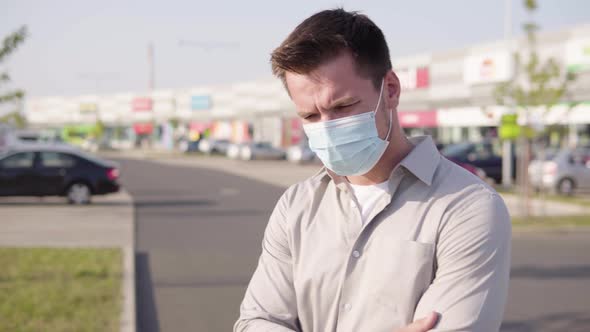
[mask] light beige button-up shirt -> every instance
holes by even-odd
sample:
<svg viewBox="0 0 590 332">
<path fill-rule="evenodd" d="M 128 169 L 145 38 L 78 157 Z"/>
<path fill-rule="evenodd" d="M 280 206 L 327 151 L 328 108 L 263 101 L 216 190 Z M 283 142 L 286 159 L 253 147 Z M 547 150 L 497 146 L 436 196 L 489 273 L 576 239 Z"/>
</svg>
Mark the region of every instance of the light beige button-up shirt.
<svg viewBox="0 0 590 332">
<path fill-rule="evenodd" d="M 508 289 L 510 261 L 511 229 L 510 218 L 502 198 L 480 179 L 440 155 L 430 137 L 412 138 L 414 148 L 393 171 L 389 179 L 390 193 L 382 198 L 364 226 L 358 208 L 353 205 L 355 198 L 346 179 L 333 175 L 324 169 L 314 176 L 289 188 L 279 200 L 271 216 L 265 232 L 259 264 L 249 284 L 234 331 L 292 331 L 317 332 L 340 331 L 391 332 L 434 310 L 442 315 L 435 331 L 467 331 L 484 332 L 499 331 Z"/>
</svg>

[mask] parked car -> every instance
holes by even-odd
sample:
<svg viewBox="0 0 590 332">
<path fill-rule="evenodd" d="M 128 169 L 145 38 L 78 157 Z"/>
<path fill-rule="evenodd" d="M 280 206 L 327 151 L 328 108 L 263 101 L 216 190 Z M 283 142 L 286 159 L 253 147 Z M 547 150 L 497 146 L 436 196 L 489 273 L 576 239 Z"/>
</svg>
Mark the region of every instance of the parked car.
<svg viewBox="0 0 590 332">
<path fill-rule="evenodd" d="M 564 195 L 571 195 L 578 191 L 590 191 L 590 148 L 580 148 L 572 150 L 551 150 L 546 152 L 544 160 L 533 160 L 529 166 L 528 173 L 530 182 L 536 190 L 544 189 Z"/>
<path fill-rule="evenodd" d="M 295 145 L 288 148 L 286 152 L 286 157 L 288 161 L 295 163 L 303 163 L 308 162 L 317 161 L 318 159 L 314 152 L 311 150 L 307 144 L 302 144 L 298 145 Z"/>
<path fill-rule="evenodd" d="M 483 169 L 474 166 L 470 164 L 455 162 L 458 165 L 467 170 L 471 173 L 475 175 L 486 182 L 488 182 L 488 180 L 494 181 L 493 179 L 489 178 Z"/>
<path fill-rule="evenodd" d="M 227 150 L 230 144 L 229 140 L 225 140 L 223 139 L 219 140 L 213 139 L 202 139 L 199 144 L 198 148 L 200 152 L 208 154 L 220 154 L 225 155 L 227 154 Z"/>
<path fill-rule="evenodd" d="M 265 142 L 254 142 L 246 145 L 242 148 L 240 152 L 240 156 L 242 160 L 267 159 L 285 159 L 285 152 L 281 149 L 274 147 L 269 143 Z"/>
<path fill-rule="evenodd" d="M 200 140 L 191 140 L 193 141 L 187 140 L 182 140 L 178 142 L 178 148 L 181 152 L 186 153 L 190 153 L 199 151 L 199 148 Z"/>
<path fill-rule="evenodd" d="M 233 143 L 235 144 L 230 144 L 228 147 L 226 156 L 231 159 L 240 159 L 241 157 L 242 149 L 246 147 L 247 145 L 248 144 L 240 143 Z"/>
<path fill-rule="evenodd" d="M 449 159 L 459 164 L 469 164 L 484 171 L 486 176 L 494 180 L 494 182 L 499 183 L 502 181 L 502 156 L 496 153 L 492 142 L 484 141 L 485 142 L 473 143 L 462 143 L 447 145 L 441 151 L 442 154 Z M 513 161 L 512 165 L 516 165 L 516 159 L 514 155 L 512 155 Z M 513 167 L 513 172 L 512 176 L 515 177 L 516 173 L 516 167 Z"/>
<path fill-rule="evenodd" d="M 23 147 L 6 152 L 0 156 L 0 196 L 65 196 L 70 204 L 90 204 L 92 195 L 102 195 L 119 191 L 120 187 L 118 182 L 119 174 L 118 165 L 110 161 L 102 160 L 72 148 L 62 148 L 49 145 L 44 147 L 37 144 L 37 146 Z"/>
</svg>

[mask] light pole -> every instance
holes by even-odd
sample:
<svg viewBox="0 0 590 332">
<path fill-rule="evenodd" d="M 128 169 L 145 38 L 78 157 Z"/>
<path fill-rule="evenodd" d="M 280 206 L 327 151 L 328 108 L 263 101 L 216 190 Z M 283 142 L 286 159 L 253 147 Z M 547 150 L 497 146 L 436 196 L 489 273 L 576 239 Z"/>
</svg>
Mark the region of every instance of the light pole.
<svg viewBox="0 0 590 332">
<path fill-rule="evenodd" d="M 502 153 L 503 153 L 502 164 L 502 183 L 504 187 L 512 187 L 512 170 L 514 166 L 512 163 L 512 142 L 508 139 L 504 139 Z M 504 30 L 504 37 L 508 45 L 509 52 L 513 52 L 513 41 L 511 40 L 512 34 L 512 0 L 505 0 Z"/>
</svg>

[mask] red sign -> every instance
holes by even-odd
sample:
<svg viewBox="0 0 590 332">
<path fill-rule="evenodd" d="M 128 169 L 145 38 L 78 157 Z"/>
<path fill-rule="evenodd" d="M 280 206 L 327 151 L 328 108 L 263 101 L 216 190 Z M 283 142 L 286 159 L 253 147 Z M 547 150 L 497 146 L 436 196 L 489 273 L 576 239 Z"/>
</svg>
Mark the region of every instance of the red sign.
<svg viewBox="0 0 590 332">
<path fill-rule="evenodd" d="M 398 117 L 400 124 L 403 128 L 411 128 L 434 127 L 438 127 L 437 111 L 415 111 L 413 112 L 398 112 Z"/>
<path fill-rule="evenodd" d="M 141 97 L 139 98 L 135 98 L 132 103 L 132 108 L 134 112 L 150 111 L 152 110 L 153 102 L 151 98 Z"/>
<path fill-rule="evenodd" d="M 139 135 L 148 135 L 152 133 L 153 131 L 153 124 L 149 123 L 137 123 L 133 125 L 133 126 L 135 133 Z"/>
<path fill-rule="evenodd" d="M 424 67 L 422 68 L 418 68 L 416 71 L 416 88 L 418 89 L 425 88 L 429 86 L 429 72 L 428 68 Z"/>
<path fill-rule="evenodd" d="M 427 67 L 419 67 L 417 68 L 409 68 L 397 70 L 396 69 L 396 73 L 400 81 L 403 90 L 411 90 L 427 88 L 429 85 L 429 71 Z"/>
<path fill-rule="evenodd" d="M 207 129 L 211 127 L 211 124 L 209 123 L 197 122 L 191 122 L 189 126 L 189 130 L 192 131 L 203 132 Z"/>
</svg>

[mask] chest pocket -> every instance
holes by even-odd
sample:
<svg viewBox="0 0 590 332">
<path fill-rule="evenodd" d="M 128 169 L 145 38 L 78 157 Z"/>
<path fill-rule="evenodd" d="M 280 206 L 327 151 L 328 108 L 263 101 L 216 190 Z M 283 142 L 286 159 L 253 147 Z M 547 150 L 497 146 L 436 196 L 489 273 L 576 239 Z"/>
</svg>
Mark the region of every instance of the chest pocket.
<svg viewBox="0 0 590 332">
<path fill-rule="evenodd" d="M 373 279 L 377 281 L 372 289 L 370 302 L 374 308 L 374 312 L 379 316 L 395 318 L 396 325 L 403 326 L 411 322 L 414 311 L 422 295 L 431 283 L 433 278 L 434 250 L 434 244 L 405 240 L 395 240 L 386 247 L 381 249 L 385 252 L 389 251 L 391 259 L 386 258 L 381 260 L 382 266 L 376 270 L 379 275 Z"/>
</svg>

